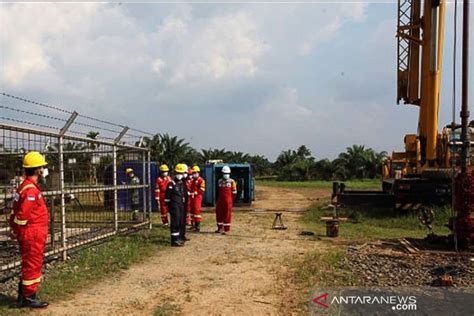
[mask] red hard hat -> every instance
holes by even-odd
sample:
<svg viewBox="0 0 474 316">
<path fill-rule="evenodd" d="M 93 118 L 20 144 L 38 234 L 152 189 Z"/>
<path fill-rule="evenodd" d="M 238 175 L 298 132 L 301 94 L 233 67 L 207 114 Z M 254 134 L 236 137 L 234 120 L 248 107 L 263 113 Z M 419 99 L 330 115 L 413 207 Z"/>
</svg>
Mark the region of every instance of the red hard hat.
<svg viewBox="0 0 474 316">
<path fill-rule="evenodd" d="M 188 168 L 188 174 L 191 175 L 193 174 L 193 169 L 192 168 Z"/>
</svg>

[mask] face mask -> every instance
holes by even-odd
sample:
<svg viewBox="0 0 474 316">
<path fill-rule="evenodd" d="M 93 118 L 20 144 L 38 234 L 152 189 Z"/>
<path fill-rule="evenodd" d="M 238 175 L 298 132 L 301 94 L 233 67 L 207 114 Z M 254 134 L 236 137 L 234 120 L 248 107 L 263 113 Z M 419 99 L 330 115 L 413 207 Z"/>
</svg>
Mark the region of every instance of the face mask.
<svg viewBox="0 0 474 316">
<path fill-rule="evenodd" d="M 183 174 L 183 177 L 186 178 L 187 177 L 187 173 Z"/>
<path fill-rule="evenodd" d="M 230 174 L 225 174 L 224 173 L 223 178 L 227 180 L 228 179 L 230 178 Z"/>
<path fill-rule="evenodd" d="M 49 170 L 46 168 L 44 168 L 42 173 L 42 177 L 45 178 L 49 175 Z"/>
<path fill-rule="evenodd" d="M 163 177 L 167 177 L 168 176 L 168 172 L 163 172 Z"/>
<path fill-rule="evenodd" d="M 197 178 L 195 179 L 199 178 L 199 174 L 197 173 L 196 172 L 193 176 L 195 177 L 193 178 Z"/>
<path fill-rule="evenodd" d="M 183 179 L 183 174 L 178 174 L 175 176 L 177 180 L 179 180 Z"/>
</svg>

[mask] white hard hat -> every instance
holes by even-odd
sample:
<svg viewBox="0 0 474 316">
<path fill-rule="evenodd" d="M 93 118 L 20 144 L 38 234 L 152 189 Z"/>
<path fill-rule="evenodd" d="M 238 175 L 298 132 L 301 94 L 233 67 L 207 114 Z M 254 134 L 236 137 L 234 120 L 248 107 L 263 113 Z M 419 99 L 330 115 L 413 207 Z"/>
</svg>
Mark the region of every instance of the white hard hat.
<svg viewBox="0 0 474 316">
<path fill-rule="evenodd" d="M 231 172 L 231 170 L 229 166 L 224 166 L 222 169 L 222 173 L 226 174 L 230 174 Z"/>
</svg>

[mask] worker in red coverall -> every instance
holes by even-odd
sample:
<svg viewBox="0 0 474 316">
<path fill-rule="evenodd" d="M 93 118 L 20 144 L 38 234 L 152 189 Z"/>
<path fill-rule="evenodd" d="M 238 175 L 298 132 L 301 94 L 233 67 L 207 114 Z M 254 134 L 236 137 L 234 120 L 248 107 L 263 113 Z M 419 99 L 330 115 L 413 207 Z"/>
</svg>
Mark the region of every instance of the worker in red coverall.
<svg viewBox="0 0 474 316">
<path fill-rule="evenodd" d="M 192 189 L 191 194 L 191 219 L 193 224 L 193 228 L 196 232 L 200 232 L 200 226 L 202 221 L 202 217 L 201 212 L 203 195 L 205 191 L 205 180 L 199 175 L 200 169 L 197 165 L 192 168 L 193 172 L 193 184 L 191 188 Z"/>
<path fill-rule="evenodd" d="M 161 213 L 161 217 L 162 223 L 164 227 L 169 227 L 168 214 L 168 210 L 167 206 L 165 202 L 165 197 L 166 189 L 168 184 L 171 180 L 171 178 L 168 174 L 169 172 L 169 168 L 166 164 L 162 164 L 159 168 L 160 172 L 160 176 L 156 180 L 155 198 L 157 202 L 158 207 Z"/>
<path fill-rule="evenodd" d="M 18 307 L 43 308 L 47 307 L 49 303 L 39 300 L 37 295 L 38 289 L 41 281 L 41 277 L 45 246 L 48 234 L 49 214 L 46 204 L 38 183 L 44 180 L 48 173 L 45 167 L 47 163 L 44 157 L 38 152 L 30 152 L 23 158 L 23 166 L 25 170 L 26 178 L 17 189 L 13 206 L 13 213 L 10 218 L 11 238 L 17 240 L 19 244 L 22 260 L 21 277 L 18 289 L 18 296 L 17 303 Z"/>
<path fill-rule="evenodd" d="M 187 192 L 186 203 L 186 225 L 194 225 L 194 224 L 191 220 L 191 213 L 192 193 L 191 195 L 194 180 L 192 176 L 193 173 L 192 168 L 188 168 L 187 171 L 185 179 L 186 188 Z"/>
<path fill-rule="evenodd" d="M 232 179 L 230 177 L 231 170 L 229 166 L 223 166 L 222 171 L 223 176 L 218 182 L 218 198 L 216 208 L 216 212 L 217 228 L 216 233 L 227 234 L 230 232 L 231 221 L 232 217 L 232 213 L 233 201 L 237 193 L 236 182 Z"/>
</svg>

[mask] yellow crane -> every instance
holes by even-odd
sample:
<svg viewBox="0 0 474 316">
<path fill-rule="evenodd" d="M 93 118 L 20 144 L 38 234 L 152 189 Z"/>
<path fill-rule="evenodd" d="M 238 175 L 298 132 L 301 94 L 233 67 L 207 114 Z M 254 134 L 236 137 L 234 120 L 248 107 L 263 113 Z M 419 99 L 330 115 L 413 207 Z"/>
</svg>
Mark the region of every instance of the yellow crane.
<svg viewBox="0 0 474 316">
<path fill-rule="evenodd" d="M 420 175 L 427 170 L 449 169 L 451 165 L 448 145 L 449 137 L 449 129 L 444 129 L 442 133 L 438 133 L 439 117 L 439 100 L 443 50 L 445 6 L 445 0 L 428 0 L 423 2 L 423 11 L 421 0 L 398 0 L 398 25 L 397 32 L 398 44 L 397 103 L 411 104 L 419 107 L 418 134 L 407 134 L 404 139 L 405 147 L 405 152 L 394 152 L 391 157 L 392 163 L 402 163 L 402 176 L 409 176 Z M 384 170 L 384 178 L 396 177 L 393 166 Z"/>
<path fill-rule="evenodd" d="M 385 162 L 382 174 L 384 191 L 394 195 L 395 204 L 399 208 L 416 208 L 423 204 L 443 204 L 451 201 L 451 192 L 452 160 L 457 156 L 451 154 L 451 146 L 456 140 L 456 127 L 444 128 L 440 134 L 438 130 L 439 124 L 439 108 L 445 20 L 445 0 L 398 0 L 397 50 L 397 104 L 401 103 L 419 107 L 418 130 L 416 134 L 407 134 L 404 138 L 404 152 L 394 152 Z"/>
<path fill-rule="evenodd" d="M 470 147 L 474 129 L 470 127 L 468 106 L 469 56 L 469 1 L 463 0 L 462 92 L 461 124 L 457 125 L 453 122 L 438 133 L 441 77 L 444 30 L 445 0 L 398 0 L 398 21 L 397 36 L 398 44 L 397 103 L 401 102 L 419 107 L 418 133 L 405 135 L 405 152 L 393 152 L 384 164 L 382 191 L 346 191 L 344 184 L 333 183 L 333 196 L 337 197 L 337 203 L 348 205 L 356 205 L 367 204 L 373 206 L 387 206 L 406 209 L 415 209 L 420 207 L 420 218 L 429 228 L 433 218 L 433 212 L 424 206 L 435 204 L 452 204 L 455 215 L 449 221 L 448 226 L 453 233 L 447 239 L 454 247 L 467 248 L 474 246 L 474 220 L 471 216 L 474 211 L 474 169 L 471 165 Z M 434 241 L 440 239 L 431 233 L 428 237 Z"/>
<path fill-rule="evenodd" d="M 463 143 L 461 139 L 461 126 L 448 125 L 439 132 L 439 116 L 441 77 L 442 67 L 446 0 L 398 0 L 397 51 L 397 103 L 417 106 L 419 110 L 418 132 L 404 136 L 404 151 L 392 153 L 383 166 L 383 192 L 366 192 L 346 191 L 344 185 L 335 184 L 334 193 L 343 204 L 364 204 L 393 205 L 397 208 L 414 209 L 427 204 L 449 204 L 452 199 L 452 187 L 453 167 L 460 169 L 461 148 Z M 467 128 L 467 133 L 470 135 L 474 129 Z"/>
</svg>

